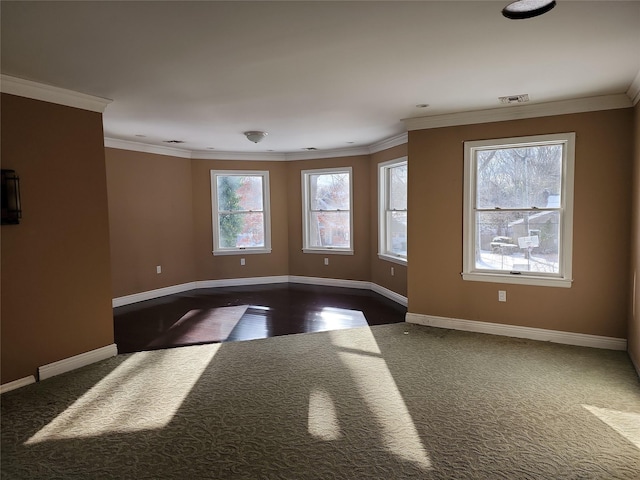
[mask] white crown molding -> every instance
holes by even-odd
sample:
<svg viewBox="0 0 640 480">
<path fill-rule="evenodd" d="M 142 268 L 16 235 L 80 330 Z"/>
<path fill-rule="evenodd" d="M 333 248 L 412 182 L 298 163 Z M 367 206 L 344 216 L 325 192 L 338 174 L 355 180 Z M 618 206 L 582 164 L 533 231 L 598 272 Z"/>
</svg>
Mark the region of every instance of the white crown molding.
<svg viewBox="0 0 640 480">
<path fill-rule="evenodd" d="M 637 105 L 640 100 L 640 70 L 627 91 L 627 96 L 630 98 L 631 102 L 634 106 Z"/>
<path fill-rule="evenodd" d="M 71 107 L 102 113 L 112 100 L 102 98 L 35 82 L 2 74 L 0 77 L 0 92 L 5 93 Z"/>
<path fill-rule="evenodd" d="M 626 94 L 618 94 L 545 103 L 513 106 L 506 106 L 494 109 L 472 111 L 430 116 L 402 119 L 408 131 L 461 125 L 476 124 L 560 115 L 632 107 L 632 102 Z"/>
<path fill-rule="evenodd" d="M 35 377 L 33 375 L 26 377 L 4 384 L 0 385 L 0 394 L 1 394 L 23 387 L 35 383 L 36 381 Z"/>
<path fill-rule="evenodd" d="M 369 146 L 369 153 L 373 154 L 381 151 L 385 150 L 404 144 L 408 143 L 408 134 L 406 132 L 375 143 Z"/>
<path fill-rule="evenodd" d="M 406 322 L 434 327 L 488 334 L 550 342 L 571 345 L 624 351 L 628 348 L 626 339 L 543 329 L 485 322 L 442 317 L 412 313 L 406 313 Z"/>
<path fill-rule="evenodd" d="M 172 147 L 159 146 L 143 143 L 105 137 L 104 141 L 105 147 L 147 153 L 171 156 L 182 158 L 191 158 L 191 153 L 189 150 L 185 150 Z"/>
<path fill-rule="evenodd" d="M 348 157 L 353 156 L 366 155 L 370 154 L 368 147 L 354 147 L 352 148 L 326 150 L 322 150 L 299 152 L 293 152 L 285 153 L 285 157 L 287 161 L 304 160 L 309 160 L 331 158 Z"/>
<path fill-rule="evenodd" d="M 85 366 L 117 355 L 117 348 L 116 344 L 111 344 L 106 346 L 48 364 L 38 367 L 39 381 Z"/>
<path fill-rule="evenodd" d="M 260 152 L 256 153 L 250 152 L 243 152 L 207 151 L 192 151 L 190 158 L 194 159 L 211 160 L 227 160 L 250 161 L 286 161 L 285 154 L 274 152 Z"/>
</svg>

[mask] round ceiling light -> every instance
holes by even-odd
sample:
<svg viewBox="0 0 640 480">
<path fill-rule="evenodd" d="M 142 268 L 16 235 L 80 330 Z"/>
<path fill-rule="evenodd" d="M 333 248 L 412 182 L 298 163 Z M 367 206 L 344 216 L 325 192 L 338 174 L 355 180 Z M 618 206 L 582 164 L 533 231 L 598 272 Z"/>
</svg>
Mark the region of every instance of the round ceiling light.
<svg viewBox="0 0 640 480">
<path fill-rule="evenodd" d="M 502 14 L 509 19 L 526 19 L 541 15 L 549 11 L 554 8 L 556 4 L 556 0 L 519 0 L 509 4 L 502 10 Z"/>
<path fill-rule="evenodd" d="M 248 132 L 244 132 L 244 134 L 247 138 L 250 141 L 257 144 L 261 141 L 267 136 L 267 132 L 259 131 L 246 131 Z"/>
</svg>

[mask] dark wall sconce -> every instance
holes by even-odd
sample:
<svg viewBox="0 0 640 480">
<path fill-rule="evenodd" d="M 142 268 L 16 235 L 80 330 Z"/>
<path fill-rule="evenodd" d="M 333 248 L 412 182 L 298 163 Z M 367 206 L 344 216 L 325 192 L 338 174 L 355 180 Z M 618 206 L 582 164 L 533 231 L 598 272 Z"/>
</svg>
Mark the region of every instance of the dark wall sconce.
<svg viewBox="0 0 640 480">
<path fill-rule="evenodd" d="M 14 170 L 2 169 L 1 172 L 1 224 L 19 224 L 22 214 L 21 210 L 20 191 L 20 181 Z"/>
</svg>

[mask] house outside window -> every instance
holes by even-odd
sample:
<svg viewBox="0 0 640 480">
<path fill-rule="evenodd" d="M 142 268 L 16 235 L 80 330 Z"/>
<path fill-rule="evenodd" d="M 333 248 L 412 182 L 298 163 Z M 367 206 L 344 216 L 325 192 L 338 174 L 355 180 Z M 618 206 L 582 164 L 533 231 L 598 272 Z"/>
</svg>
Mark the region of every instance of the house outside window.
<svg viewBox="0 0 640 480">
<path fill-rule="evenodd" d="M 352 168 L 347 166 L 342 168 L 307 170 L 302 171 L 303 252 L 308 253 L 318 253 L 353 254 L 353 242 L 352 233 L 353 229 L 352 206 Z"/>
<path fill-rule="evenodd" d="M 464 176 L 463 275 L 465 280 L 550 286 L 570 287 L 572 282 L 573 196 L 575 133 L 558 134 L 482 141 L 465 142 Z"/>
<path fill-rule="evenodd" d="M 269 171 L 211 171 L 211 182 L 213 225 L 213 255 L 264 253 L 271 253 L 269 175 Z"/>
<path fill-rule="evenodd" d="M 378 224 L 379 228 L 378 258 L 406 265 L 407 259 L 407 193 L 408 169 L 407 156 L 379 164 L 378 170 L 379 220 Z"/>
</svg>

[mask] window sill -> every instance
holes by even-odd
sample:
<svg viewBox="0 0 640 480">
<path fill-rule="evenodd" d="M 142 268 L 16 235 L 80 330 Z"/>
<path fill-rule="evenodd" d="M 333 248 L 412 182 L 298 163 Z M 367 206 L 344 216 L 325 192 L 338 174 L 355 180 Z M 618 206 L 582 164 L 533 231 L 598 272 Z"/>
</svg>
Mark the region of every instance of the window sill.
<svg viewBox="0 0 640 480">
<path fill-rule="evenodd" d="M 406 257 L 395 256 L 386 254 L 379 253 L 378 256 L 379 259 L 406 266 L 408 262 Z"/>
<path fill-rule="evenodd" d="M 327 248 L 302 248 L 303 253 L 320 254 L 325 254 L 350 255 L 354 255 L 354 251 L 349 249 Z"/>
<path fill-rule="evenodd" d="M 260 254 L 268 254 L 272 252 L 271 248 L 243 248 L 245 249 L 222 250 L 215 250 L 212 252 L 214 256 L 235 255 Z"/>
<path fill-rule="evenodd" d="M 473 281 L 497 283 L 508 284 L 515 284 L 539 286 L 553 287 L 570 288 L 572 285 L 572 280 L 563 278 L 544 277 L 529 275 L 500 274 L 488 273 L 461 273 L 463 280 L 468 281 Z"/>
</svg>

